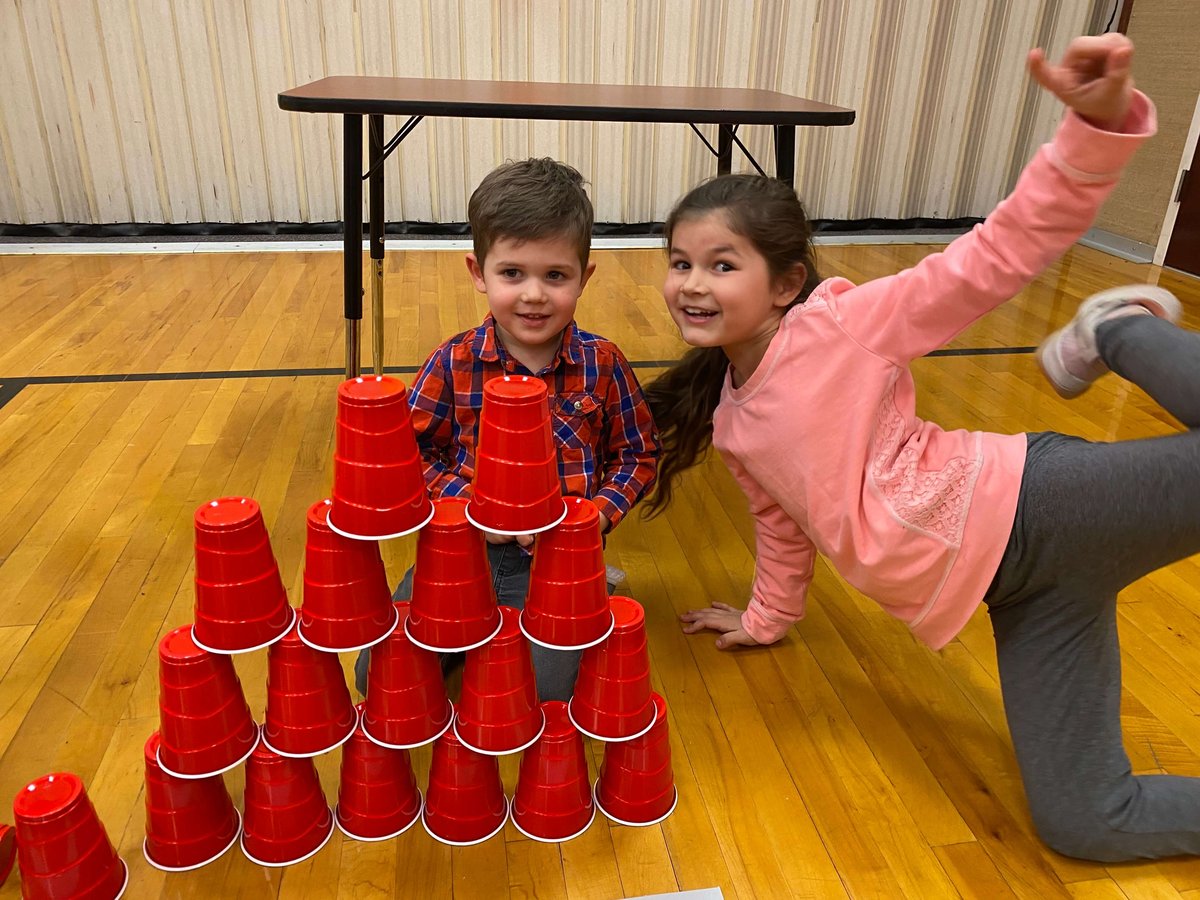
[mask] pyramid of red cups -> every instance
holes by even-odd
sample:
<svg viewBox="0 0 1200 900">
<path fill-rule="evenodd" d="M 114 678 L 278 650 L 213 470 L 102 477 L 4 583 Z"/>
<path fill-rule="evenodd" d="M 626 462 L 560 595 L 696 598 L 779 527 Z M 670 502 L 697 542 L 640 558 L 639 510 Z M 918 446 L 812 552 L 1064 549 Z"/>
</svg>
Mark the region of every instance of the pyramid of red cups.
<svg viewBox="0 0 1200 900">
<path fill-rule="evenodd" d="M 163 871 L 197 870 L 238 844 L 247 858 L 263 866 L 288 866 L 319 852 L 337 827 L 350 839 L 379 842 L 399 835 L 419 821 L 430 836 L 449 845 L 470 845 L 497 836 L 508 819 L 527 837 L 555 843 L 578 837 L 592 824 L 597 809 L 617 824 L 650 825 L 666 819 L 676 804 L 664 699 L 651 690 L 643 608 L 633 599 L 607 594 L 598 512 L 590 500 L 562 498 L 545 384 L 534 378 L 504 375 L 485 384 L 472 497 L 429 500 L 403 383 L 385 375 L 343 381 L 338 390 L 332 495 L 308 508 L 302 607 L 291 607 L 257 502 L 247 497 L 222 497 L 195 511 L 195 601 L 193 622 L 169 632 L 159 643 L 160 724 L 145 744 L 145 859 Z M 129 877 L 77 776 L 57 772 L 29 783 L 14 801 L 16 855 L 26 897 L 120 897 Z M 487 562 L 484 532 L 538 535 L 524 611 L 498 606 Z M 572 700 L 538 703 L 530 641 L 552 649 L 583 650 Z M 393 603 L 378 542 L 418 532 L 411 601 Z M 263 723 L 254 720 L 230 657 L 265 650 L 268 655 L 267 701 Z M 354 705 L 337 653 L 371 648 L 366 700 Z M 449 700 L 438 654 L 466 650 L 459 705 Z M 334 806 L 320 781 L 312 759 L 341 747 L 340 781 Z M 522 752 L 514 796 L 505 795 L 497 757 Z M 589 782 L 583 737 L 604 741 L 604 762 L 594 785 Z M 432 743 L 428 783 L 422 792 L 415 777 L 409 751 Z M 234 804 L 221 775 L 245 763 L 243 811 Z"/>
</svg>

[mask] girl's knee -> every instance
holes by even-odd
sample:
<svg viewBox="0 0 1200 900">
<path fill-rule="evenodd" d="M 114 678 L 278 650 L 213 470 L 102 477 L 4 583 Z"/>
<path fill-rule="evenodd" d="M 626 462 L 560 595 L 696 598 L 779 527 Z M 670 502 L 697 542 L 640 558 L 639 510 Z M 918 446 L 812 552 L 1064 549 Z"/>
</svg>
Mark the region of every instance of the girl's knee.
<svg viewBox="0 0 1200 900">
<path fill-rule="evenodd" d="M 1146 856 L 1145 850 L 1134 846 L 1138 836 L 1117 829 L 1105 814 L 1085 807 L 1061 806 L 1049 812 L 1034 813 L 1034 825 L 1039 836 L 1044 843 L 1059 854 L 1078 859 L 1101 862 L 1120 862 Z"/>
<path fill-rule="evenodd" d="M 1131 858 L 1128 850 L 1122 846 L 1125 836 L 1117 832 L 1096 815 L 1056 816 L 1056 821 L 1040 821 L 1035 817 L 1033 823 L 1039 837 L 1050 850 L 1075 859 L 1087 859 L 1099 863 L 1115 863 Z"/>
</svg>

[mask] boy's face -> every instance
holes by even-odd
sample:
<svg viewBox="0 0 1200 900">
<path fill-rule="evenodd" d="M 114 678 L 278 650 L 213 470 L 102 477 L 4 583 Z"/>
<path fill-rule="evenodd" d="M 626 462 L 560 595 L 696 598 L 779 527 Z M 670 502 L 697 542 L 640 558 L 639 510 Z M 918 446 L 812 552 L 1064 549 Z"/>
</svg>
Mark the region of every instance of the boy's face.
<svg viewBox="0 0 1200 900">
<path fill-rule="evenodd" d="M 477 290 L 485 293 L 505 348 L 519 358 L 527 351 L 542 351 L 559 342 L 563 331 L 573 318 L 579 298 L 595 267 L 594 261 L 581 267 L 577 249 L 571 241 L 561 238 L 518 241 L 508 238 L 502 238 L 492 243 L 482 267 L 473 253 L 467 254 L 467 265 Z"/>
</svg>

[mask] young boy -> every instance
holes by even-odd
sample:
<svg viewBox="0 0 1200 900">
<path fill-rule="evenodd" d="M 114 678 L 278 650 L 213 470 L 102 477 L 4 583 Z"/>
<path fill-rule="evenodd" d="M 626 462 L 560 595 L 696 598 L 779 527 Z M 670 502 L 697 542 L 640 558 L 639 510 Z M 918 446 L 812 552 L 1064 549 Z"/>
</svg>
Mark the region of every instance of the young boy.
<svg viewBox="0 0 1200 900">
<path fill-rule="evenodd" d="M 547 385 L 563 495 L 589 497 L 599 509 L 602 533 L 609 532 L 650 489 L 655 482 L 659 441 L 638 381 L 620 350 L 609 340 L 580 330 L 573 320 L 578 300 L 596 265 L 589 259 L 593 209 L 579 171 L 550 159 L 532 159 L 504 164 L 485 177 L 469 200 L 468 213 L 475 250 L 465 260 L 476 289 L 486 295 L 490 312 L 479 326 L 448 339 L 431 354 L 416 377 L 408 400 L 432 498 L 470 493 L 483 384 L 506 373 L 538 376 Z M 506 537 L 487 533 L 487 549 L 498 601 L 504 605 L 522 609 L 529 581 L 533 536 Z M 550 650 L 531 643 L 540 700 L 568 700 L 573 690 L 580 652 Z M 365 694 L 367 654 L 362 653 L 355 669 L 359 690 Z M 411 569 L 395 592 L 398 600 L 411 596 Z"/>
</svg>

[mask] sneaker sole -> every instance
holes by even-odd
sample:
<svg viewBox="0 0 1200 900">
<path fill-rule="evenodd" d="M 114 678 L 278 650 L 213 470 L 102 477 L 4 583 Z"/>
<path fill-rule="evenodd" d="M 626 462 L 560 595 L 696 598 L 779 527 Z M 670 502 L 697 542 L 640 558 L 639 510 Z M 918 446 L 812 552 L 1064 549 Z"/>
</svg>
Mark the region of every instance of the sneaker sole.
<svg viewBox="0 0 1200 900">
<path fill-rule="evenodd" d="M 1043 375 L 1057 394 L 1064 399 L 1074 399 L 1086 391 L 1094 382 L 1077 378 L 1068 371 L 1056 354 L 1051 353 L 1051 348 L 1058 346 L 1058 338 L 1066 328 L 1051 333 L 1038 347 L 1036 353 L 1036 360 Z"/>
<path fill-rule="evenodd" d="M 1151 285 L 1127 285 L 1108 289 L 1097 293 L 1084 300 L 1069 323 L 1043 340 L 1036 351 L 1036 358 L 1043 375 L 1057 394 L 1065 399 L 1075 399 L 1093 385 L 1096 379 L 1085 380 L 1071 374 L 1057 356 L 1049 351 L 1059 345 L 1058 337 L 1088 311 L 1098 306 L 1109 306 L 1114 301 L 1135 301 L 1146 307 L 1152 314 L 1173 324 L 1178 324 L 1182 314 L 1181 302 L 1170 292 L 1163 288 Z"/>
<path fill-rule="evenodd" d="M 1113 300 L 1137 302 L 1149 309 L 1152 315 L 1178 325 L 1182 312 L 1180 301 L 1169 291 L 1161 287 L 1150 285 L 1126 285 L 1105 290 L 1091 296 L 1082 303 L 1072 321 L 1089 309 L 1103 305 L 1109 305 Z"/>
</svg>

